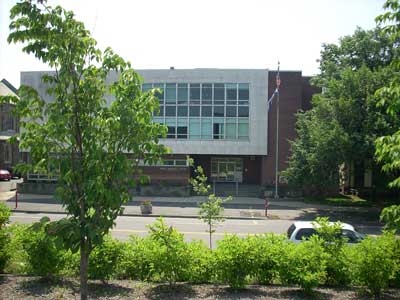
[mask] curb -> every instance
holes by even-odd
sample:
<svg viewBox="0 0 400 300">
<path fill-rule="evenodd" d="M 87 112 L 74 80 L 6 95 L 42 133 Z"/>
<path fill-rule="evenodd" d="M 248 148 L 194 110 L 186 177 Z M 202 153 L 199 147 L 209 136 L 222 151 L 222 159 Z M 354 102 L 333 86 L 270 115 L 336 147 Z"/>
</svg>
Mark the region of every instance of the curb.
<svg viewBox="0 0 400 300">
<path fill-rule="evenodd" d="M 152 217 L 159 218 L 157 217 L 179 218 L 199 218 L 199 216 L 197 215 L 189 215 L 161 214 L 146 214 L 128 213 L 124 213 L 120 216 L 142 217 Z M 18 209 L 11 209 L 12 212 L 14 212 L 32 214 L 66 214 L 66 212 L 56 211 L 43 211 L 41 210 L 33 211 Z M 225 219 L 251 220 L 267 220 L 271 218 L 261 217 L 254 217 L 234 216 L 224 216 Z"/>
</svg>

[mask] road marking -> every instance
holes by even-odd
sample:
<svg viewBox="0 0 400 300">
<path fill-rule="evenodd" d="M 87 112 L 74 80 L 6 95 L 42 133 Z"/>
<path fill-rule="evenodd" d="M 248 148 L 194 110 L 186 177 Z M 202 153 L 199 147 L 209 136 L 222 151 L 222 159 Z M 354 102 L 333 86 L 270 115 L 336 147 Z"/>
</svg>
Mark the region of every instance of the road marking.
<svg viewBox="0 0 400 300">
<path fill-rule="evenodd" d="M 126 229 L 113 229 L 110 231 L 115 232 L 121 232 L 130 233 L 128 232 L 135 233 L 149 233 L 149 231 L 148 230 L 144 230 Z M 223 236 L 226 234 L 234 234 L 240 236 L 257 235 L 253 233 L 240 233 L 220 232 L 214 232 L 213 235 Z M 186 234 L 192 234 L 205 235 L 209 235 L 209 233 L 205 231 L 198 232 L 184 231 L 179 231 L 179 233 Z"/>
</svg>

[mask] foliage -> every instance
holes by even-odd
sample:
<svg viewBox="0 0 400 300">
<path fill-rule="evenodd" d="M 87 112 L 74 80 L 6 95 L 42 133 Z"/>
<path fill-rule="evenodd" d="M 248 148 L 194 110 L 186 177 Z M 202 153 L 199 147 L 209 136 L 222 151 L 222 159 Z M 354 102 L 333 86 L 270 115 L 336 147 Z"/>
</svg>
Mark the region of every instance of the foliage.
<svg viewBox="0 0 400 300">
<path fill-rule="evenodd" d="M 94 279 L 108 280 L 115 277 L 116 266 L 121 258 L 123 249 L 122 242 L 112 238 L 111 236 L 106 236 L 101 244 L 92 251 L 90 255 L 90 259 L 91 263 L 88 270 L 89 278 Z"/>
<path fill-rule="evenodd" d="M 390 280 L 393 279 L 396 273 L 399 269 L 399 261 L 395 259 L 395 251 L 397 243 L 394 234 L 388 232 L 383 235 L 376 238 L 368 237 L 359 244 L 358 244 L 353 247 L 349 247 L 347 259 L 353 283 L 360 285 L 366 288 L 375 296 L 379 296 L 384 288 L 388 286 Z"/>
<path fill-rule="evenodd" d="M 324 250 L 321 239 L 316 236 L 313 236 L 308 240 L 298 244 L 287 244 L 283 250 L 281 262 L 279 270 L 280 277 L 283 282 L 289 284 L 298 284 L 307 293 L 311 293 L 313 288 L 324 282 L 326 278 L 326 266 L 328 257 Z"/>
<path fill-rule="evenodd" d="M 9 218 L 11 214 L 11 212 L 9 208 L 4 203 L 0 203 L 0 273 L 3 272 L 5 266 L 6 266 L 8 259 L 9 261 L 10 256 L 9 252 L 6 249 L 6 245 L 9 243 L 10 239 L 9 235 L 5 229 L 5 225 L 9 222 Z"/>
<path fill-rule="evenodd" d="M 385 223 L 385 228 L 389 230 L 393 230 L 398 231 L 400 230 L 400 205 L 391 205 L 393 206 L 385 207 L 382 211 L 380 217 L 380 221 Z"/>
<path fill-rule="evenodd" d="M 263 284 L 272 284 L 279 276 L 279 268 L 282 257 L 282 251 L 286 246 L 288 242 L 287 238 L 283 235 L 269 234 L 260 235 L 250 236 L 247 237 L 247 243 L 249 243 L 249 247 L 254 255 L 252 259 L 251 275 L 254 280 L 258 283 Z"/>
<path fill-rule="evenodd" d="M 158 246 L 155 241 L 147 237 L 144 238 L 135 236 L 131 236 L 128 242 L 124 243 L 122 250 L 121 258 L 117 266 L 117 276 L 124 279 L 139 280 L 143 281 L 147 280 L 151 280 L 152 276 L 152 251 Z"/>
<path fill-rule="evenodd" d="M 190 260 L 189 249 L 184 240 L 183 234 L 179 233 L 176 229 L 171 226 L 167 226 L 162 218 L 160 216 L 154 224 L 149 225 L 150 239 L 154 241 L 154 248 L 150 250 L 151 260 L 151 269 L 153 274 L 153 278 L 158 281 L 166 281 L 171 285 L 175 284 L 176 282 L 185 280 L 188 276 L 188 271 L 190 264 Z"/>
<path fill-rule="evenodd" d="M 50 278 L 55 275 L 59 274 L 63 267 L 63 263 L 62 257 L 65 250 L 61 249 L 56 246 L 56 237 L 52 235 L 46 230 L 50 220 L 48 217 L 43 217 L 40 221 L 35 223 L 28 228 L 25 235 L 22 240 L 22 248 L 26 251 L 27 255 L 28 269 L 30 274 L 44 276 Z"/>
<path fill-rule="evenodd" d="M 215 264 L 214 268 L 219 282 L 226 283 L 232 288 L 237 289 L 244 288 L 249 279 L 249 275 L 251 274 L 253 265 L 253 259 L 255 254 L 254 249 L 250 248 L 250 243 L 245 239 L 240 238 L 236 235 L 226 235 L 222 240 L 218 242 L 218 247 L 214 252 L 215 260 Z"/>
<path fill-rule="evenodd" d="M 17 103 L 16 108 L 23 130 L 20 136 L 20 148 L 29 149 L 32 164 L 24 166 L 24 171 L 32 171 L 58 176 L 59 182 L 58 195 L 70 216 L 70 221 L 78 228 L 79 240 L 73 244 L 79 244 L 81 256 L 81 299 L 87 299 L 87 270 L 89 253 L 114 224 L 114 220 L 122 211 L 121 205 L 128 200 L 128 187 L 135 185 L 133 178 L 139 159 L 143 159 L 146 163 L 156 162 L 167 149 L 158 143 L 159 136 L 165 135 L 166 129 L 163 125 L 152 122 L 152 112 L 158 109 L 158 103 L 153 90 L 142 94 L 140 77 L 131 67 L 130 63 L 125 61 L 109 48 L 102 52 L 97 48 L 96 43 L 82 23 L 75 20 L 74 15 L 58 6 L 54 8 L 47 5 L 45 1 L 23 1 L 16 4 L 11 10 L 11 18 L 9 42 L 24 43 L 23 51 L 34 56 L 55 70 L 42 78 L 42 82 L 47 89 L 47 96 L 41 95 L 30 87 L 22 86 L 19 91 L 20 99 Z M 108 106 L 110 97 L 115 100 Z M 124 154 L 130 152 L 130 157 Z M 51 102 L 46 101 L 50 96 Z"/>
<path fill-rule="evenodd" d="M 5 204 L 4 203 L 0 203 L 0 230 L 9 222 L 9 218 L 11 215 L 11 211 L 9 207 Z"/>
<path fill-rule="evenodd" d="M 6 265 L 5 270 L 7 273 L 20 274 L 27 274 L 28 270 L 28 255 L 23 247 L 23 241 L 26 235 L 28 235 L 28 225 L 15 224 L 11 224 L 7 229 L 9 233 L 10 239 L 9 243 L 6 246 L 5 250 L 10 256 L 10 257 Z"/>
<path fill-rule="evenodd" d="M 373 159 L 375 150 L 374 140 L 379 136 L 393 133 L 394 129 L 400 126 L 399 119 L 388 114 L 384 106 L 377 107 L 378 99 L 375 95 L 375 91 L 385 85 L 395 73 L 391 65 L 397 53 L 397 45 L 386 32 L 378 28 L 366 31 L 358 27 L 353 35 L 342 37 L 337 44 L 324 44 L 321 53 L 320 65 L 321 73 L 312 82 L 324 92 L 313 97 L 313 108 L 307 112 L 298 114 L 297 127 L 298 137 L 292 144 L 292 155 L 289 161 L 288 180 L 294 184 L 320 187 L 324 190 L 332 184 L 338 185 L 338 178 L 337 169 L 341 163 L 353 164 L 356 177 L 367 169 L 371 170 L 373 174 L 373 184 L 378 185 L 380 176 L 378 167 Z"/>
<path fill-rule="evenodd" d="M 205 245 L 202 241 L 193 241 L 187 244 L 188 248 L 189 259 L 190 263 L 187 276 L 188 276 L 188 281 L 192 283 L 204 283 L 213 282 L 215 273 L 213 267 L 213 254 L 212 250 Z"/>
<path fill-rule="evenodd" d="M 336 286 L 342 286 L 346 285 L 350 282 L 348 269 L 344 259 L 343 251 L 346 244 L 346 240 L 342 237 L 341 230 L 342 226 L 340 222 L 330 223 L 329 218 L 325 217 L 317 217 L 315 221 L 315 227 L 319 237 L 322 241 L 322 245 L 327 256 L 326 273 L 326 284 Z"/>
</svg>

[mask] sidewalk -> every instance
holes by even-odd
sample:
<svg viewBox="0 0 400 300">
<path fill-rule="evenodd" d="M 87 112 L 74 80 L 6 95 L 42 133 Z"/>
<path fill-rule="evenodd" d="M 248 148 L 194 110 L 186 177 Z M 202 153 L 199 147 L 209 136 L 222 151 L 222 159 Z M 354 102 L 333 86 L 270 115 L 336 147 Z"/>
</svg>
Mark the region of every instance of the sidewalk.
<svg viewBox="0 0 400 300">
<path fill-rule="evenodd" d="M 344 222 L 357 223 L 361 223 L 377 222 L 379 212 L 375 209 L 356 207 L 337 207 L 325 205 L 309 204 L 299 201 L 289 201 L 286 199 L 280 199 L 275 201 L 271 201 L 268 210 L 268 219 L 297 220 L 312 220 L 319 216 L 328 216 L 333 220 L 338 219 Z M 199 205 L 206 198 L 201 196 L 185 197 L 148 197 L 139 196 L 134 198 L 124 206 L 124 211 L 123 215 L 130 216 L 147 216 L 149 215 L 142 215 L 140 209 L 140 203 L 144 200 L 150 200 L 153 205 L 153 211 L 150 216 L 155 217 L 161 216 L 168 217 L 198 217 Z M 49 195 L 18 194 L 18 202 L 16 207 L 15 195 L 15 191 L 0 193 L 0 201 L 4 201 L 10 208 L 14 212 L 39 213 L 65 213 L 65 210 L 53 196 Z M 265 219 L 264 200 L 259 198 L 241 197 L 235 197 L 224 205 L 224 217 L 234 219 Z"/>
</svg>

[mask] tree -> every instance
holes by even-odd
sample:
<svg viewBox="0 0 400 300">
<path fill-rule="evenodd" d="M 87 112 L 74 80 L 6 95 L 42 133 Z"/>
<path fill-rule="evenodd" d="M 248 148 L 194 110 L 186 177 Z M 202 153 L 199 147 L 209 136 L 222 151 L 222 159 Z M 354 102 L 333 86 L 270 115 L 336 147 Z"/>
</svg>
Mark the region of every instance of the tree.
<svg viewBox="0 0 400 300">
<path fill-rule="evenodd" d="M 87 299 L 87 282 L 89 255 L 92 250 L 113 227 L 116 217 L 124 211 L 121 206 L 129 199 L 128 188 L 134 185 L 134 174 L 140 159 L 147 163 L 152 163 L 159 160 L 162 154 L 166 153 L 166 148 L 158 143 L 159 137 L 166 134 L 165 126 L 152 122 L 152 112 L 158 109 L 158 103 L 153 90 L 142 94 L 141 87 L 141 79 L 128 63 L 109 48 L 102 52 L 96 46 L 96 42 L 85 28 L 84 24 L 74 19 L 74 14 L 58 6 L 53 9 L 43 1 L 20 1 L 11 10 L 11 18 L 9 42 L 24 44 L 23 51 L 36 57 L 53 68 L 54 72 L 43 76 L 43 81 L 48 87 L 47 93 L 52 97 L 53 101 L 47 102 L 33 89 L 23 85 L 19 91 L 20 100 L 16 103 L 16 110 L 20 117 L 23 130 L 20 136 L 20 148 L 30 150 L 31 164 L 23 166 L 23 170 L 50 174 L 55 173 L 59 177 L 57 195 L 65 207 L 68 214 L 68 220 L 63 220 L 59 227 L 65 238 L 73 249 L 80 249 L 80 271 L 81 299 Z M 116 80 L 110 80 L 108 75 L 113 72 L 117 72 Z M 111 105 L 106 104 L 111 94 L 113 101 Z"/>
<path fill-rule="evenodd" d="M 345 163 L 355 165 L 355 178 L 364 181 L 364 172 L 367 167 L 373 172 L 379 172 L 380 168 L 374 160 L 375 140 L 378 136 L 391 132 L 400 125 L 398 118 L 388 115 L 384 107 L 377 107 L 378 99 L 375 95 L 375 91 L 384 85 L 394 73 L 390 63 L 396 55 L 396 44 L 392 41 L 387 33 L 378 28 L 367 31 L 357 28 L 353 35 L 341 38 L 338 45 L 334 44 L 324 44 L 321 53 L 320 65 L 321 73 L 313 79 L 313 83 L 322 88 L 323 93 L 314 96 L 312 110 L 303 114 L 298 114 L 297 129 L 298 137 L 292 144 L 292 155 L 289 160 L 289 169 L 287 175 L 289 182 L 301 185 L 310 185 L 319 186 L 323 189 L 332 184 L 338 184 L 337 170 L 340 164 Z M 373 176 L 373 184 L 377 185 L 380 176 Z M 363 181 L 356 184 L 362 185 Z"/>
<path fill-rule="evenodd" d="M 383 170 L 387 172 L 395 172 L 397 176 L 390 184 L 391 187 L 400 187 L 400 176 L 398 176 L 400 168 L 400 130 L 398 130 L 399 126 L 396 126 L 394 131 L 390 134 L 383 135 L 376 140 L 376 156 L 379 161 L 383 163 Z M 400 100 L 399 96 L 400 92 L 400 78 L 399 74 L 400 66 L 400 57 L 398 52 L 395 57 L 391 62 L 391 66 L 394 72 L 389 81 L 389 84 L 376 91 L 379 98 L 379 106 L 386 107 L 387 114 L 397 119 L 400 111 Z M 387 0 L 383 7 L 389 11 L 377 17 L 376 19 L 378 23 L 383 24 L 388 23 L 383 30 L 390 35 L 392 41 L 398 45 L 400 41 L 400 3 L 396 0 Z"/>
<path fill-rule="evenodd" d="M 231 200 L 233 198 L 229 196 L 225 199 L 218 197 L 214 194 L 210 193 L 210 185 L 207 184 L 207 177 L 205 176 L 203 168 L 201 166 L 197 166 L 195 170 L 195 177 L 189 180 L 192 186 L 194 191 L 199 195 L 208 195 L 207 200 L 201 203 L 200 206 L 199 216 L 208 226 L 207 232 L 209 233 L 209 244 L 210 250 L 212 247 L 212 234 L 216 231 L 215 228 L 219 223 L 224 221 L 225 219 L 223 215 L 224 208 L 222 207 L 223 203 Z M 194 165 L 193 159 L 188 158 L 190 167 Z"/>
</svg>

